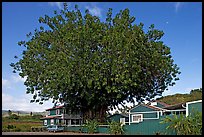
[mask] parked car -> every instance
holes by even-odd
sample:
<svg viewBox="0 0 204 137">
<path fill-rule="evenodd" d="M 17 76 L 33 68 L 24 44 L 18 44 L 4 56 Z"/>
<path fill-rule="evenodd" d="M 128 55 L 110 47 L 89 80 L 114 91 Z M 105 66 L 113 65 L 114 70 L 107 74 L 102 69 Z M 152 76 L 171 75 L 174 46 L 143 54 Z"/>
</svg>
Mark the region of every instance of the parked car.
<svg viewBox="0 0 204 137">
<path fill-rule="evenodd" d="M 50 133 L 51 132 L 64 131 L 64 127 L 63 126 L 55 125 L 51 125 L 47 127 L 47 129 Z"/>
</svg>

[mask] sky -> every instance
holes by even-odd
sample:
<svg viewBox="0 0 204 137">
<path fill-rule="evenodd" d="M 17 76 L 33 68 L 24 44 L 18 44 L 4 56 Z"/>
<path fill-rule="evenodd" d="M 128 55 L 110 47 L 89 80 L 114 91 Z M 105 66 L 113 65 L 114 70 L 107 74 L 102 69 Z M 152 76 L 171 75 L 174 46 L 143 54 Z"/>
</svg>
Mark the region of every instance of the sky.
<svg viewBox="0 0 204 137">
<path fill-rule="evenodd" d="M 80 10 L 85 14 L 85 9 L 89 9 L 90 13 L 100 17 L 101 21 L 105 21 L 106 15 L 109 8 L 113 8 L 113 17 L 121 10 L 128 8 L 130 11 L 130 15 L 135 17 L 136 19 L 134 23 L 139 24 L 141 21 L 144 25 L 144 31 L 147 32 L 148 27 L 152 24 L 154 24 L 156 29 L 163 30 L 165 34 L 161 40 L 171 49 L 171 54 L 175 62 L 180 68 L 181 73 L 179 76 L 180 80 L 176 82 L 175 86 L 171 87 L 161 95 L 163 96 L 177 94 L 177 93 L 181 94 L 190 93 L 190 90 L 198 88 L 202 88 L 202 2 L 120 2 L 73 2 L 69 2 L 67 7 L 72 11 L 74 8 L 75 4 L 77 4 Z M 31 103 L 32 95 L 26 94 L 26 88 L 24 84 L 25 79 L 21 78 L 16 73 L 12 73 L 12 69 L 9 64 L 18 61 L 13 57 L 21 55 L 24 48 L 17 45 L 18 42 L 22 40 L 26 40 L 26 34 L 40 28 L 41 24 L 38 22 L 38 18 L 45 15 L 54 16 L 53 10 L 57 10 L 58 11 L 63 8 L 63 3 L 57 2 L 3 2 L 2 5 L 2 110 L 9 110 L 42 111 L 53 106 L 50 100 L 46 102 L 42 105 Z"/>
</svg>

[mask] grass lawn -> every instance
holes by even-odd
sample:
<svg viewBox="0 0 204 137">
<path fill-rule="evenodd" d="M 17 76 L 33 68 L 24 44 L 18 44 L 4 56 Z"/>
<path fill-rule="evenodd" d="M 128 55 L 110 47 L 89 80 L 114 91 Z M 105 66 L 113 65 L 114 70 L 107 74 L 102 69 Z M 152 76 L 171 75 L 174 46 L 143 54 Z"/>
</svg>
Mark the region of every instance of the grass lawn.
<svg viewBox="0 0 204 137">
<path fill-rule="evenodd" d="M 41 126 L 43 125 L 43 121 L 40 120 L 40 116 L 19 116 L 19 118 L 17 119 L 12 119 L 8 117 L 2 117 L 2 131 L 5 132 L 27 132 L 31 131 L 31 127 Z"/>
</svg>

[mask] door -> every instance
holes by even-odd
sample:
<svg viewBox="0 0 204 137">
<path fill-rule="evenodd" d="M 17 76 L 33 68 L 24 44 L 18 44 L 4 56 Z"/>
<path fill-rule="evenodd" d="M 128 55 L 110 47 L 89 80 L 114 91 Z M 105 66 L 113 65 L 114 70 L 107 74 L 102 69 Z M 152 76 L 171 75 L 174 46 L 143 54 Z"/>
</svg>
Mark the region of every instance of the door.
<svg viewBox="0 0 204 137">
<path fill-rule="evenodd" d="M 120 123 L 122 123 L 122 125 L 125 125 L 125 118 L 120 118 Z"/>
</svg>

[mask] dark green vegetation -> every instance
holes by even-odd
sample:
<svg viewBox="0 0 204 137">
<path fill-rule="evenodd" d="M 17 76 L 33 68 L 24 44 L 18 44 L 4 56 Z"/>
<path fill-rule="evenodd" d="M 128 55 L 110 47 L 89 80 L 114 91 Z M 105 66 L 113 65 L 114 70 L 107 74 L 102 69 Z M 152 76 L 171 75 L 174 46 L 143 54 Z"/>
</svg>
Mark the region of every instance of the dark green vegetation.
<svg viewBox="0 0 204 137">
<path fill-rule="evenodd" d="M 122 125 L 121 124 L 121 123 L 113 121 L 109 122 L 109 132 L 112 134 L 116 135 L 120 135 L 124 133 L 124 130 Z"/>
<path fill-rule="evenodd" d="M 105 127 L 107 130 L 108 131 L 104 131 L 107 133 L 120 135 L 124 133 L 124 130 L 122 125 L 121 124 L 121 123 L 114 121 L 110 121 L 112 122 L 108 122 L 104 125 L 108 125 L 109 126 Z M 82 130 L 82 132 L 95 133 L 100 132 L 98 131 L 104 127 L 99 127 L 99 124 L 96 119 L 92 119 L 94 120 L 87 120 L 87 122 L 83 125 Z"/>
<path fill-rule="evenodd" d="M 170 125 L 166 127 L 168 128 L 167 129 L 175 130 L 177 135 L 202 135 L 202 112 L 196 112 L 192 115 L 188 115 L 190 116 L 184 117 L 186 116 L 182 114 L 180 115 L 173 115 L 173 117 L 167 116 L 166 119 L 165 117 L 161 123 L 167 123 Z"/>
<path fill-rule="evenodd" d="M 133 24 L 135 17 L 130 16 L 129 9 L 122 10 L 113 17 L 111 8 L 107 13 L 106 21 L 102 22 L 99 18 L 90 14 L 88 10 L 85 11 L 84 17 L 76 5 L 75 10 L 69 11 L 65 2 L 63 11 L 54 11 L 54 16 L 50 17 L 47 15 L 39 18 L 39 22 L 43 24 L 40 28 L 31 33 L 27 34 L 28 40 L 19 42 L 18 44 L 25 47 L 21 58 L 15 57 L 18 61 L 11 64 L 15 72 L 19 72 L 20 77 L 27 77 L 25 84 L 27 87 L 27 94 L 33 94 L 33 98 L 30 102 L 37 102 L 41 104 L 45 101 L 51 99 L 55 102 L 59 101 L 66 104 L 68 108 L 73 109 L 79 108 L 83 113 L 85 119 L 94 118 L 103 122 L 107 110 L 121 104 L 123 105 L 123 101 L 134 102 L 134 97 L 138 101 L 145 99 L 150 99 L 157 95 L 161 95 L 164 90 L 169 86 L 173 86 L 178 79 L 179 69 L 172 58 L 170 48 L 160 41 L 165 32 L 155 29 L 153 23 L 145 33 L 143 29 L 143 23 L 138 24 Z"/>
<path fill-rule="evenodd" d="M 16 132 L 20 131 L 25 132 L 31 131 L 31 127 L 40 126 L 42 126 L 42 121 L 39 119 L 43 116 L 41 115 L 32 115 L 34 116 L 27 115 L 23 116 L 19 116 L 15 114 L 11 114 L 11 116 L 3 117 L 2 118 L 2 131 L 5 132 L 13 132 L 18 131 Z"/>
<path fill-rule="evenodd" d="M 157 99 L 160 100 L 162 102 L 163 102 L 170 105 L 178 104 L 180 103 L 193 101 L 200 100 L 202 100 L 202 88 L 198 89 L 195 89 L 190 91 L 190 94 L 178 94 L 170 95 Z"/>
<path fill-rule="evenodd" d="M 85 124 L 84 125 L 85 128 L 87 128 L 87 132 L 90 133 L 96 133 L 97 132 L 97 128 L 99 124 L 97 121 L 98 120 L 93 119 L 95 120 L 87 120 Z"/>
</svg>

